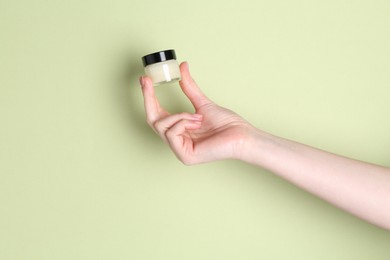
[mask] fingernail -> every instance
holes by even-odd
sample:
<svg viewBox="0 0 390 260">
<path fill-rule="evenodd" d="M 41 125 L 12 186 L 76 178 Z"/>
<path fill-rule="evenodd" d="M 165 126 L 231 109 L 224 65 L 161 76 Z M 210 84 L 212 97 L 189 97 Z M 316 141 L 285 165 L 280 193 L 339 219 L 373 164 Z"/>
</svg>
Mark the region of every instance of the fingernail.
<svg viewBox="0 0 390 260">
<path fill-rule="evenodd" d="M 144 80 L 142 75 L 139 79 L 139 81 L 142 87 L 144 84 Z"/>
</svg>

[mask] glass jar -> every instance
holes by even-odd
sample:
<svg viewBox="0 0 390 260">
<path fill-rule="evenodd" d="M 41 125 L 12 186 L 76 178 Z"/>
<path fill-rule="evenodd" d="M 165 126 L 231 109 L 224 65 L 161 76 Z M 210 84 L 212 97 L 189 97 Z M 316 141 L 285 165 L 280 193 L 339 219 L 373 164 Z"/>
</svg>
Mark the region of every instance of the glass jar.
<svg viewBox="0 0 390 260">
<path fill-rule="evenodd" d="M 171 50 L 167 50 L 161 51 L 146 55 L 142 57 L 143 64 L 144 66 L 145 74 L 152 79 L 154 85 L 156 86 L 165 83 L 180 80 L 181 78 L 180 70 L 178 62 L 176 60 L 176 56 L 175 52 L 172 48 Z"/>
</svg>

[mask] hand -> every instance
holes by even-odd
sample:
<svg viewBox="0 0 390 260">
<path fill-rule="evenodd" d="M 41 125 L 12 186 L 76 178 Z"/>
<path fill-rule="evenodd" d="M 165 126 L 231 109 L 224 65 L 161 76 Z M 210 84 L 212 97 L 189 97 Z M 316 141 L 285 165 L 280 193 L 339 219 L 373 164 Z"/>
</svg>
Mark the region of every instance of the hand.
<svg viewBox="0 0 390 260">
<path fill-rule="evenodd" d="M 180 67 L 182 78 L 180 86 L 195 108 L 195 114 L 183 113 L 171 115 L 161 107 L 155 95 L 152 81 L 145 76 L 140 79 L 143 92 L 148 123 L 162 139 L 166 141 L 179 159 L 185 164 L 193 164 L 228 158 L 239 159 L 259 166 L 269 170 L 300 187 L 345 210 L 370 222 L 390 230 L 390 169 L 383 167 L 354 160 L 323 151 L 309 146 L 271 135 L 253 127 L 249 123 L 233 112 L 215 104 L 202 93 L 190 75 L 187 63 L 182 63 Z"/>
<path fill-rule="evenodd" d="M 153 85 L 151 79 L 145 76 L 140 78 L 147 117 L 147 122 L 162 139 L 167 142 L 179 160 L 188 165 L 223 159 L 240 159 L 243 147 L 248 136 L 254 129 L 250 124 L 235 113 L 219 106 L 214 103 L 204 95 L 190 75 L 188 65 L 185 61 L 180 65 L 180 69 L 182 77 L 180 84 L 182 90 L 192 103 L 195 109 L 195 114 L 188 113 L 170 114 L 160 106 L 159 102 L 155 94 Z"/>
</svg>

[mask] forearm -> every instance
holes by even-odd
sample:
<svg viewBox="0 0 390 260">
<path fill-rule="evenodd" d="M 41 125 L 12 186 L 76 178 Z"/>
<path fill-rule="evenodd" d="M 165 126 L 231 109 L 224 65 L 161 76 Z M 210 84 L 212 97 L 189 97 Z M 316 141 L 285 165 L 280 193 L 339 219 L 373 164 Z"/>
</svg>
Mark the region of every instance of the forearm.
<svg viewBox="0 0 390 260">
<path fill-rule="evenodd" d="M 362 162 L 336 155 L 301 144 L 265 133 L 261 131 L 256 131 L 245 143 L 242 154 L 242 159 L 250 163 L 258 165 L 271 171 L 300 187 L 349 212 L 372 223 L 390 230 L 390 169 L 383 167 Z"/>
</svg>

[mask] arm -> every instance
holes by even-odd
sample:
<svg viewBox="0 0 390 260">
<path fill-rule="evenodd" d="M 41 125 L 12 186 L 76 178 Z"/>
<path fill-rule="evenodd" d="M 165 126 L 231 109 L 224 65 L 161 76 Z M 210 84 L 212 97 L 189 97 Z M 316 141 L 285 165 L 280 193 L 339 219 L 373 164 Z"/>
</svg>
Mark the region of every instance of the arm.
<svg viewBox="0 0 390 260">
<path fill-rule="evenodd" d="M 190 75 L 187 63 L 182 63 L 180 67 L 182 76 L 180 86 L 195 108 L 195 114 L 185 113 L 171 115 L 161 107 L 155 95 L 151 80 L 145 76 L 140 78 L 148 123 L 154 130 L 171 148 L 180 161 L 188 165 L 224 159 L 239 159 L 265 168 L 300 187 L 345 210 L 369 222 L 390 230 L 390 169 L 342 157 L 311 147 L 268 134 L 256 128 L 233 112 L 215 104 L 204 95 Z"/>
<path fill-rule="evenodd" d="M 248 136 L 248 141 L 243 149 L 243 154 L 242 159 L 248 162 L 265 168 L 273 172 L 292 183 L 338 207 L 343 209 L 369 222 L 390 230 L 390 169 L 383 167 L 343 157 L 301 144 L 265 133 L 256 129 L 252 136 Z"/>
</svg>

